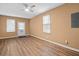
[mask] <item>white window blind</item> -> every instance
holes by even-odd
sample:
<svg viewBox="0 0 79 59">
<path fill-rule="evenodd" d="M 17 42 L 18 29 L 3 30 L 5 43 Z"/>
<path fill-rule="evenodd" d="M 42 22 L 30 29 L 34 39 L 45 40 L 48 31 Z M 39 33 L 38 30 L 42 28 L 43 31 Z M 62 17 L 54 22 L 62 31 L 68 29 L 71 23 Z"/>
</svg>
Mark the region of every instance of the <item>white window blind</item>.
<svg viewBox="0 0 79 59">
<path fill-rule="evenodd" d="M 7 22 L 7 32 L 15 32 L 15 20 L 13 19 L 8 19 Z"/>
<path fill-rule="evenodd" d="M 47 16 L 43 16 L 43 32 L 48 33 L 50 33 L 50 15 L 45 15 Z"/>
</svg>

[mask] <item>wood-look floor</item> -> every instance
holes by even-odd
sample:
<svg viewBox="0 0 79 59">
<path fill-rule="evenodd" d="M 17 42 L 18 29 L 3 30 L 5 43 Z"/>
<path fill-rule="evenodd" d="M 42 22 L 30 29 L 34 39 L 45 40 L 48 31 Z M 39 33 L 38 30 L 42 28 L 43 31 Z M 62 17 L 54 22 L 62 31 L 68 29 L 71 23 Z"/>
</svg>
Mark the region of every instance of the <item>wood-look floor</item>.
<svg viewBox="0 0 79 59">
<path fill-rule="evenodd" d="M 29 37 L 22 38 L 18 38 L 8 39 L 0 40 L 0 56 L 79 56 L 79 53 L 65 48 L 61 47 L 56 45 L 42 40 L 29 36 Z"/>
</svg>

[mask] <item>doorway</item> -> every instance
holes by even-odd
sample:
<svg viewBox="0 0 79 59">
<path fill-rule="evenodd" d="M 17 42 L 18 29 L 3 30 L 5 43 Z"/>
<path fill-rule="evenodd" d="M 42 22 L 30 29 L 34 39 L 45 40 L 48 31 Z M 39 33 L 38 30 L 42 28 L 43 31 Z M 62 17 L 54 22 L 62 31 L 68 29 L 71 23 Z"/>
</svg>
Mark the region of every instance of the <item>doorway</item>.
<svg viewBox="0 0 79 59">
<path fill-rule="evenodd" d="M 20 36 L 26 36 L 25 27 L 25 22 L 18 22 L 17 25 L 18 30 L 17 31 L 17 35 Z"/>
</svg>

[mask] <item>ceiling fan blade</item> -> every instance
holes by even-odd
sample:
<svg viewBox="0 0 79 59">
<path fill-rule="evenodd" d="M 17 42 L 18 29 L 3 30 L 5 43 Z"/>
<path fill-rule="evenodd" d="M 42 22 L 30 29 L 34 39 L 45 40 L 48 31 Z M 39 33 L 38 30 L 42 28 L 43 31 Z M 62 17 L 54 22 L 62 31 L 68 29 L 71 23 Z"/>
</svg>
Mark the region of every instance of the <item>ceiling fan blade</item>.
<svg viewBox="0 0 79 59">
<path fill-rule="evenodd" d="M 32 5 L 31 8 L 37 7 L 36 6 L 36 5 Z"/>
<path fill-rule="evenodd" d="M 26 3 L 23 4 L 26 9 L 28 6 L 28 4 L 24 4 Z"/>
<path fill-rule="evenodd" d="M 34 10 L 30 9 L 30 12 L 34 12 Z"/>
</svg>

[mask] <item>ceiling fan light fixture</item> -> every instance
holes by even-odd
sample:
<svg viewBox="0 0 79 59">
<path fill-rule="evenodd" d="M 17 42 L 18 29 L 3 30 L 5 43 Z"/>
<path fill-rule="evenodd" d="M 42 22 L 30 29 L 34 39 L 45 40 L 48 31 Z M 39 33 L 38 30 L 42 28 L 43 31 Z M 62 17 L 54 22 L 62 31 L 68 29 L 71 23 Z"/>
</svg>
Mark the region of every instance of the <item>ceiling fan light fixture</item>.
<svg viewBox="0 0 79 59">
<path fill-rule="evenodd" d="M 27 8 L 24 10 L 28 12 L 30 10 Z"/>
<path fill-rule="evenodd" d="M 37 5 L 33 5 L 29 6 L 28 4 L 23 4 L 24 6 L 25 11 L 28 12 L 34 12 L 34 10 L 36 6 Z"/>
</svg>

